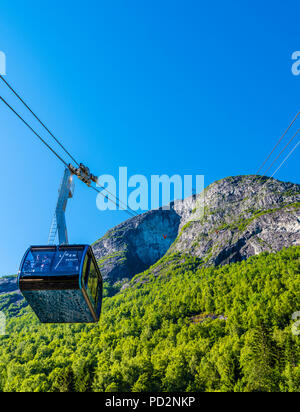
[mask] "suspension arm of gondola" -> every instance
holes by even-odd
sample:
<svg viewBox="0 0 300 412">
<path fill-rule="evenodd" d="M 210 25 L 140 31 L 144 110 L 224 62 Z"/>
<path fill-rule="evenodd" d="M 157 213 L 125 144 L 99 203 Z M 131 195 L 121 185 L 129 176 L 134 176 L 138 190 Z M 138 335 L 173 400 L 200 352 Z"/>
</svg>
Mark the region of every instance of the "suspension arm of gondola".
<svg viewBox="0 0 300 412">
<path fill-rule="evenodd" d="M 88 186 L 90 187 L 92 182 L 97 183 L 97 177 L 91 173 L 89 168 L 83 164 L 81 162 L 78 168 L 75 167 L 71 164 L 68 165 L 68 168 L 72 174 L 76 176 L 84 183 Z"/>
</svg>

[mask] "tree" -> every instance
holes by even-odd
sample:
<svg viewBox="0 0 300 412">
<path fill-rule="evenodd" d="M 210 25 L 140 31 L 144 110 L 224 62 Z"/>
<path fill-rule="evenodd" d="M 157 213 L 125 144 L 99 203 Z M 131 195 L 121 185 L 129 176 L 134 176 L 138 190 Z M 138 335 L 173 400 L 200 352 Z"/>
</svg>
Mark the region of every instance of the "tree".
<svg viewBox="0 0 300 412">
<path fill-rule="evenodd" d="M 55 381 L 53 385 L 53 390 L 59 392 L 75 392 L 75 388 L 74 375 L 72 368 L 69 366 L 60 371 L 59 375 L 57 376 Z"/>
</svg>

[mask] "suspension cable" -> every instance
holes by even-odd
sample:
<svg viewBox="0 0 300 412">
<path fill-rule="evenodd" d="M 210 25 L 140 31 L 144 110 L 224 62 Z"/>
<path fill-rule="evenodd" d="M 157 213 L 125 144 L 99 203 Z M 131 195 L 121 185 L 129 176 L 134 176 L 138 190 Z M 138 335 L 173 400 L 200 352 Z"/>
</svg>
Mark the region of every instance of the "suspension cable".
<svg viewBox="0 0 300 412">
<path fill-rule="evenodd" d="M 263 168 L 275 150 L 286 135 L 297 119 L 300 114 L 300 111 L 299 111 L 289 126 L 285 131 L 283 135 L 281 136 L 279 140 L 274 147 L 263 163 L 258 170 L 256 174 L 257 176 L 259 173 Z"/>
<path fill-rule="evenodd" d="M 262 178 L 266 176 L 267 173 L 272 167 L 279 158 L 281 155 L 294 139 L 298 134 L 300 131 L 300 129 L 298 129 L 297 132 L 296 132 L 285 146 L 278 155 L 268 168 L 265 172 L 263 176 L 262 177 Z"/>
<path fill-rule="evenodd" d="M 65 167 L 69 169 L 69 165 L 43 138 L 31 127 L 27 121 L 23 119 L 21 115 L 1 96 L 0 95 L 0 100 L 21 120 L 29 129 L 29 130 L 33 132 L 36 136 L 53 154 L 63 163 Z M 91 188 L 95 190 L 99 193 L 104 197 L 107 198 L 101 191 L 96 188 L 92 186 L 90 186 Z M 123 210 L 126 212 L 132 217 L 135 217 L 135 215 L 127 210 Z M 115 202 L 111 199 L 109 199 L 109 200 L 117 206 L 117 203 Z M 102 188 L 106 190 L 104 187 Z"/>
<path fill-rule="evenodd" d="M 105 196 L 102 191 L 93 186 L 88 186 L 92 189 L 100 194 L 105 198 L 109 200 L 117 206 L 118 206 L 116 202 L 115 202 L 111 199 L 109 199 L 109 196 Z M 130 217 L 136 217 L 139 215 L 132 210 L 133 209 L 127 208 L 129 209 L 123 209 L 123 211 L 127 213 Z M 99 186 L 103 189 L 107 191 L 107 193 L 111 193 L 104 188 L 105 187 Z M 133 213 L 130 211 L 131 210 L 133 211 Z"/>
<path fill-rule="evenodd" d="M 294 147 L 289 153 L 280 165 L 273 174 L 270 178 L 274 177 L 274 176 L 280 169 L 284 164 L 290 157 L 292 154 L 296 149 L 300 143 L 300 139 L 297 144 Z"/>
<path fill-rule="evenodd" d="M 14 110 L 5 99 L 1 96 L 0 95 L 0 100 L 3 101 L 8 108 L 26 125 L 41 141 L 64 165 L 68 168 L 69 168 L 68 164 L 62 158 L 40 135 L 18 114 L 15 109 Z"/>
<path fill-rule="evenodd" d="M 257 194 L 258 197 L 260 193 L 261 193 L 263 189 L 266 185 L 275 175 L 281 168 L 284 164 L 290 157 L 292 154 L 296 149 L 300 143 L 300 141 L 298 141 L 298 142 L 289 153 L 283 161 L 275 171 L 265 182 L 262 186 Z"/>
<path fill-rule="evenodd" d="M 22 103 L 29 111 L 35 118 L 44 128 L 56 142 L 73 161 L 80 167 L 80 166 L 79 162 L 75 159 L 65 147 L 53 134 L 45 124 L 40 119 L 27 104 L 10 84 L 6 81 L 2 75 L 0 75 L 0 78 L 13 93 Z M 121 205 L 126 206 L 131 212 L 131 216 L 138 216 L 138 213 L 134 211 L 130 208 L 116 196 L 103 187 L 99 186 L 103 189 L 111 196 Z M 36 134 L 36 133 L 10 106 L 3 100 L 28 127 Z M 66 165 L 66 162 L 65 162 L 59 157 L 62 162 Z M 51 149 L 54 152 L 50 147 L 47 143 L 47 147 Z M 41 139 L 44 143 L 43 139 Z M 40 138 L 39 134 L 38 137 Z M 112 203 L 116 204 L 115 202 Z"/>
<path fill-rule="evenodd" d="M 15 90 L 4 78 L 1 74 L 0 77 L 0 78 L 14 94 L 23 104 L 35 118 L 44 128 L 52 137 L 56 142 L 72 160 L 79 166 L 79 164 L 75 159 L 64 146 L 54 135 L 40 119 L 31 109 L 26 103 Z"/>
</svg>

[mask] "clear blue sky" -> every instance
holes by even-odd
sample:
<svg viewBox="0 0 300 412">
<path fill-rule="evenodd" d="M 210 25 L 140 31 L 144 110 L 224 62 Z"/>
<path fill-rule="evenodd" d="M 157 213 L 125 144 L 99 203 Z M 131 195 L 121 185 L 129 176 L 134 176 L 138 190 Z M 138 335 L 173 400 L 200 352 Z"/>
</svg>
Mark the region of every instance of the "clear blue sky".
<svg viewBox="0 0 300 412">
<path fill-rule="evenodd" d="M 232 1 L 171 0 L 57 1 L 15 0 L 1 4 L 0 21 L 0 49 L 7 54 L 7 78 L 68 148 L 96 174 L 116 174 L 119 166 L 127 166 L 130 174 L 205 174 L 206 184 L 229 175 L 253 174 L 299 109 L 300 78 L 291 74 L 292 52 L 300 50 L 299 21 L 300 5 L 298 0 Z M 0 275 L 16 273 L 21 257 L 29 245 L 46 243 L 63 167 L 1 103 L 0 108 L 1 175 L 0 234 Z M 76 186 L 75 198 L 69 205 L 67 216 L 70 240 L 75 243 L 93 242 L 114 225 L 126 219 L 124 212 L 99 212 L 96 207 L 96 195 L 79 182 Z M 279 179 L 299 182 L 299 148 L 278 175 Z M 0 91 L 23 115 L 27 114 L 1 84 Z"/>
</svg>

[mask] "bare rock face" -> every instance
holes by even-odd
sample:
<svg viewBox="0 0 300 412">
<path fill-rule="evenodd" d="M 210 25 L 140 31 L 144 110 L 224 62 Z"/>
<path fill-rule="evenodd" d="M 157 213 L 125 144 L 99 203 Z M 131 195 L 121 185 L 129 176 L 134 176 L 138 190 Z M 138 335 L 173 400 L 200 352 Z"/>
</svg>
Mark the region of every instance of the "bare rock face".
<svg viewBox="0 0 300 412">
<path fill-rule="evenodd" d="M 192 214 L 183 220 L 180 227 L 181 231 L 176 241 L 171 247 L 169 252 L 185 252 L 201 258 L 208 264 L 219 265 L 239 261 L 260 253 L 264 251 L 275 252 L 287 246 L 300 245 L 300 186 L 296 184 L 280 182 L 274 179 L 261 179 L 256 176 L 239 176 L 224 179 L 209 186 L 205 191 L 204 195 L 205 201 L 204 213 L 202 218 L 194 220 Z"/>
<path fill-rule="evenodd" d="M 164 256 L 176 238 L 181 220 L 179 215 L 172 208 L 169 210 L 162 210 L 150 211 L 144 214 L 129 220 L 109 231 L 104 237 L 94 244 L 93 249 L 97 260 L 104 278 L 113 282 L 127 278 L 130 279 L 136 274 L 145 270 L 154 263 Z"/>
<path fill-rule="evenodd" d="M 130 279 L 135 275 L 145 270 L 155 263 L 167 253 L 181 253 L 193 255 L 203 260 L 205 265 L 222 265 L 228 263 L 240 261 L 264 251 L 274 252 L 293 245 L 300 245 L 300 185 L 282 182 L 257 176 L 238 176 L 227 178 L 212 184 L 201 194 L 195 198 L 191 198 L 171 204 L 169 210 L 153 210 L 125 222 L 108 232 L 104 237 L 94 244 L 94 251 L 105 279 L 113 283 L 119 280 Z M 205 210 L 199 211 L 203 204 Z"/>
</svg>

